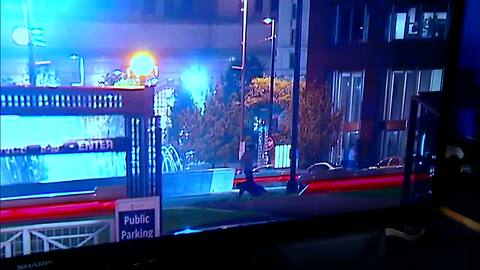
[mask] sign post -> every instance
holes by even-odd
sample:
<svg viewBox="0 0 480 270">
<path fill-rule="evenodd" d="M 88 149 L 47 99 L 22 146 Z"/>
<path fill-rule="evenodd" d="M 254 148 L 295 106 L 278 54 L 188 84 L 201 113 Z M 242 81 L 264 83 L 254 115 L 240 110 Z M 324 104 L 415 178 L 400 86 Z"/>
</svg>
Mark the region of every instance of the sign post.
<svg viewBox="0 0 480 270">
<path fill-rule="evenodd" d="M 117 241 L 122 241 L 140 239 L 145 239 L 159 237 L 160 235 L 160 201 L 159 197 L 145 197 L 147 198 L 129 199 L 117 200 L 115 214 L 116 232 Z"/>
</svg>

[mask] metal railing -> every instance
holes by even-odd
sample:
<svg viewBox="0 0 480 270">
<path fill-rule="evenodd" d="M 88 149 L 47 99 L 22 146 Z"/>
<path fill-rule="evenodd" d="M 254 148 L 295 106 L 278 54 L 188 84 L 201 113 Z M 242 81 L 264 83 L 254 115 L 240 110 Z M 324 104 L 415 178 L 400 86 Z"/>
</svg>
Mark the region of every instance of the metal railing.
<svg viewBox="0 0 480 270">
<path fill-rule="evenodd" d="M 0 229 L 0 258 L 8 258 L 16 256 L 20 256 L 40 252 L 46 252 L 61 249 L 66 249 L 112 242 L 115 241 L 114 228 L 114 219 L 105 219 L 103 220 L 94 220 L 33 225 L 5 228 Z"/>
</svg>

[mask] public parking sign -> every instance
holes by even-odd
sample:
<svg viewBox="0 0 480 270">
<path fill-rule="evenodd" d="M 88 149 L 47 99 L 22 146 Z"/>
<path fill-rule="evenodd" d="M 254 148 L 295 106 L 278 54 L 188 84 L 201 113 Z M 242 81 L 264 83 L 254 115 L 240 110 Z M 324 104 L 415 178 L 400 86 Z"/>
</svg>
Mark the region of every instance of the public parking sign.
<svg viewBox="0 0 480 270">
<path fill-rule="evenodd" d="M 116 221 L 117 241 L 153 238 L 160 236 L 160 206 L 159 197 L 148 197 L 145 198 L 117 200 L 116 205 L 116 216 L 115 214 Z"/>
</svg>

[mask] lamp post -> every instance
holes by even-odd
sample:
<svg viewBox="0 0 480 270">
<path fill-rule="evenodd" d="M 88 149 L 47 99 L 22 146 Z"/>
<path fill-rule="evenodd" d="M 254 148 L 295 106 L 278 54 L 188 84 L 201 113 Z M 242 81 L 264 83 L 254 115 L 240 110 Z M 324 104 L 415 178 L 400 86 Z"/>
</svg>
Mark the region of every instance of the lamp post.
<svg viewBox="0 0 480 270">
<path fill-rule="evenodd" d="M 241 70 L 241 82 L 240 80 L 241 88 L 241 116 L 240 125 L 239 159 L 240 159 L 245 150 L 244 132 L 245 110 L 245 103 L 244 101 L 246 77 L 247 63 L 246 59 L 247 51 L 248 23 L 247 25 L 248 15 L 248 0 L 242 0 L 242 10 L 243 14 L 242 27 L 242 59 L 240 67 L 236 66 L 232 68 Z"/>
<path fill-rule="evenodd" d="M 296 179 L 297 163 L 298 135 L 299 104 L 300 92 L 300 74 L 301 52 L 301 43 L 302 35 L 301 37 L 302 23 L 303 0 L 297 0 L 297 9 L 295 39 L 295 55 L 294 76 L 293 80 L 292 103 L 292 122 L 291 131 L 292 129 L 291 137 L 290 166 L 290 178 L 287 183 L 286 193 L 294 193 L 298 192 L 298 187 Z"/>
<path fill-rule="evenodd" d="M 30 1 L 27 0 L 22 3 L 22 7 L 24 15 L 24 22 L 25 26 L 28 30 L 28 65 L 29 79 L 30 85 L 34 86 L 35 85 L 36 75 L 36 70 L 34 56 L 34 52 L 31 29 L 31 22 L 30 11 L 29 9 L 31 8 Z"/>
<path fill-rule="evenodd" d="M 271 137 L 272 132 L 273 122 L 273 113 L 274 95 L 274 91 L 275 69 L 275 65 L 276 43 L 276 22 L 274 18 L 266 18 L 262 21 L 267 25 L 271 25 L 271 35 L 269 39 L 271 40 L 271 62 L 270 79 L 269 112 L 268 133 Z"/>
<path fill-rule="evenodd" d="M 151 52 L 145 51 L 138 51 L 130 58 L 129 67 L 134 76 L 138 78 L 140 85 L 144 85 L 149 76 L 154 75 L 156 76 L 157 70 L 156 60 L 154 56 Z"/>
</svg>

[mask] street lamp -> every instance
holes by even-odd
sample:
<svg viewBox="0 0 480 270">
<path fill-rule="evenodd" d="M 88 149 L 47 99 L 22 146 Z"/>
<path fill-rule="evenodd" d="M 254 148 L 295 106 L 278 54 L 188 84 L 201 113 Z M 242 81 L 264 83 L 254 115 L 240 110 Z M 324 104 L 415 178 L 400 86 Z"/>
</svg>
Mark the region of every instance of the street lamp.
<svg viewBox="0 0 480 270">
<path fill-rule="evenodd" d="M 239 156 L 239 160 L 245 151 L 245 144 L 243 130 L 244 132 L 245 104 L 244 100 L 245 90 L 246 72 L 247 66 L 246 59 L 247 49 L 248 23 L 247 25 L 248 15 L 248 0 L 241 0 L 243 5 L 242 6 L 243 17 L 242 24 L 242 59 L 240 67 L 236 66 L 232 68 L 241 70 L 241 95 L 240 93 L 241 99 L 241 112 L 240 133 Z"/>
<path fill-rule="evenodd" d="M 151 52 L 145 51 L 138 51 L 130 58 L 129 67 L 134 76 L 138 78 L 140 83 L 144 84 L 147 78 L 152 75 L 156 75 L 157 67 L 155 58 Z"/>
<path fill-rule="evenodd" d="M 296 10 L 296 14 L 295 49 L 295 54 L 294 75 L 293 79 L 292 100 L 292 115 L 291 136 L 290 165 L 290 178 L 287 183 L 286 193 L 294 193 L 298 192 L 298 187 L 296 179 L 297 163 L 298 135 L 299 104 L 300 94 L 300 74 L 301 52 L 301 43 L 302 35 L 301 37 L 302 23 L 303 0 L 297 0 Z"/>
<path fill-rule="evenodd" d="M 34 56 L 34 52 L 32 38 L 32 34 L 30 31 L 31 27 L 31 23 L 30 12 L 31 5 L 30 1 L 25 1 L 22 5 L 24 20 L 25 25 L 28 30 L 28 63 L 29 77 L 30 85 L 35 86 L 36 82 L 35 83 L 36 77 L 35 63 Z"/>
<path fill-rule="evenodd" d="M 272 132 L 273 120 L 274 89 L 275 65 L 276 43 L 276 22 L 274 18 L 272 18 L 268 17 L 268 18 L 263 19 L 263 23 L 271 26 L 271 35 L 269 39 L 271 40 L 271 59 L 270 82 L 270 86 L 269 109 L 269 113 L 268 132 L 271 137 Z"/>
<path fill-rule="evenodd" d="M 79 81 L 70 83 L 73 86 L 84 86 L 85 84 L 85 67 L 84 58 L 79 56 L 78 54 L 72 54 L 71 53 L 70 58 L 75 66 L 78 66 Z"/>
</svg>

